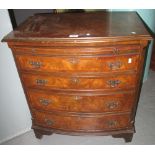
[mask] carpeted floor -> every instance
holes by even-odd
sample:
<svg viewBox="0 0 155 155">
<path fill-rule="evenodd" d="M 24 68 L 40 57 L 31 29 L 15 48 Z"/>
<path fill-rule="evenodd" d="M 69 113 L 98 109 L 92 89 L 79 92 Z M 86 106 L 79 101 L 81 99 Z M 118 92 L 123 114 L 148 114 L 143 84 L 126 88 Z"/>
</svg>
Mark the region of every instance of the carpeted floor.
<svg viewBox="0 0 155 155">
<path fill-rule="evenodd" d="M 24 134 L 14 138 L 2 144 L 7 145 L 57 145 L 105 145 L 110 144 L 108 145 L 119 144 L 130 144 L 128 145 L 135 144 L 155 144 L 155 72 L 151 71 L 150 72 L 148 79 L 143 85 L 141 94 L 139 104 L 137 111 L 136 120 L 136 132 L 131 143 L 125 143 L 123 139 L 113 138 L 110 136 L 71 136 L 54 134 L 50 136 L 45 136 L 40 140 L 35 138 L 34 134 L 32 130 Z"/>
</svg>

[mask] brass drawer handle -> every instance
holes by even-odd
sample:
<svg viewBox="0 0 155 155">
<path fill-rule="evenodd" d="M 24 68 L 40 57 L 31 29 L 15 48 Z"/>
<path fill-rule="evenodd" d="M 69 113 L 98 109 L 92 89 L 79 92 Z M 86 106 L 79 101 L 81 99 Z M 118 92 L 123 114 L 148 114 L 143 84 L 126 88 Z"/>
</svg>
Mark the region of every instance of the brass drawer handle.
<svg viewBox="0 0 155 155">
<path fill-rule="evenodd" d="M 53 121 L 46 118 L 45 119 L 45 123 L 49 126 L 53 125 L 55 123 Z"/>
<path fill-rule="evenodd" d="M 47 80 L 40 79 L 36 79 L 36 84 L 39 85 L 45 85 L 47 82 Z"/>
<path fill-rule="evenodd" d="M 110 80 L 107 82 L 110 87 L 116 87 L 122 82 L 119 80 Z"/>
<path fill-rule="evenodd" d="M 116 120 L 110 120 L 106 122 L 107 126 L 110 127 L 116 127 L 118 123 Z"/>
<path fill-rule="evenodd" d="M 43 63 L 34 61 L 29 61 L 29 64 L 35 68 L 39 68 L 43 65 L 41 64 Z"/>
<path fill-rule="evenodd" d="M 119 61 L 115 62 L 108 62 L 108 65 L 111 70 L 113 70 L 120 69 L 122 65 L 123 64 Z"/>
<path fill-rule="evenodd" d="M 72 84 L 79 84 L 80 80 L 77 78 L 71 78 L 71 80 L 70 80 Z"/>
<path fill-rule="evenodd" d="M 53 103 L 53 101 L 47 99 L 43 99 L 43 98 L 38 101 L 43 105 L 48 105 L 49 103 Z"/>
<path fill-rule="evenodd" d="M 107 103 L 107 107 L 110 109 L 114 109 L 117 108 L 119 103 L 114 101 L 109 102 Z"/>
<path fill-rule="evenodd" d="M 79 62 L 77 58 L 71 58 L 67 60 L 70 62 L 70 63 L 76 65 L 74 64 L 78 64 L 78 62 Z"/>
</svg>

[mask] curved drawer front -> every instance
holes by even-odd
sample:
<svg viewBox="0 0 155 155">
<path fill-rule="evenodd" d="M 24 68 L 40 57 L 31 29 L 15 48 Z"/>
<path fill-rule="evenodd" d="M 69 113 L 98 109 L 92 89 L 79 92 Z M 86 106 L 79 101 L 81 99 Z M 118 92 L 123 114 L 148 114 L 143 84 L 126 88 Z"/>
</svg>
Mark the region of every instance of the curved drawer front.
<svg viewBox="0 0 155 155">
<path fill-rule="evenodd" d="M 119 89 L 130 88 L 135 87 L 136 83 L 136 74 L 118 75 L 110 75 L 107 77 L 58 77 L 54 76 L 38 75 L 27 74 L 23 74 L 22 76 L 24 83 L 26 87 L 31 87 L 47 89 L 108 89 L 112 90 Z"/>
<path fill-rule="evenodd" d="M 35 118 L 35 124 L 37 124 L 43 127 L 58 129 L 74 131 L 86 131 L 84 132 L 94 131 L 115 130 L 123 128 L 127 128 L 130 127 L 131 123 L 130 122 L 130 115 L 128 114 L 110 115 L 93 115 L 85 116 L 77 115 L 73 116 L 67 115 L 63 115 L 49 114 L 41 112 L 34 111 L 33 113 Z"/>
<path fill-rule="evenodd" d="M 138 53 L 140 50 L 140 45 L 138 44 L 131 44 L 129 45 L 125 45 L 109 46 L 105 46 L 85 47 L 87 46 L 83 47 L 78 46 L 78 47 L 73 46 L 65 47 L 51 47 L 53 48 L 47 47 L 33 47 L 19 46 L 12 47 L 13 52 L 15 52 L 17 54 L 22 54 L 20 53 L 28 54 L 45 55 L 54 55 L 52 56 L 59 55 L 63 55 L 67 56 L 74 55 L 74 56 L 81 55 L 101 55 L 110 55 L 123 54 L 134 53 Z"/>
<path fill-rule="evenodd" d="M 33 71 L 52 72 L 61 71 L 80 72 L 108 72 L 125 71 L 132 70 L 137 71 L 138 68 L 139 54 L 130 54 L 126 55 L 100 56 L 89 56 L 77 57 L 53 56 L 49 57 L 43 56 L 37 56 L 17 55 L 17 61 L 19 65 L 22 70 Z"/>
<path fill-rule="evenodd" d="M 51 94 L 45 92 L 33 91 L 29 90 L 28 92 L 31 104 L 34 109 L 49 111 L 53 111 L 76 112 L 98 113 L 103 112 L 120 112 L 131 111 L 134 101 L 134 92 L 130 92 L 122 94 L 101 95 L 96 95 L 92 94 L 91 96 L 85 95 L 75 95 L 61 94 L 57 94 L 52 92 Z"/>
</svg>

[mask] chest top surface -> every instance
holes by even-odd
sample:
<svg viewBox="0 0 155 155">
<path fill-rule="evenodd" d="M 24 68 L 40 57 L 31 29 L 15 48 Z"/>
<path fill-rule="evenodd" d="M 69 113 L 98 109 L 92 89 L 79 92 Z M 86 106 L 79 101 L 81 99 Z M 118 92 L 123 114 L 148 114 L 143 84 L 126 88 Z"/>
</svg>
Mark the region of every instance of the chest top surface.
<svg viewBox="0 0 155 155">
<path fill-rule="evenodd" d="M 36 14 L 30 17 L 16 28 L 16 29 L 8 34 L 4 39 L 4 41 L 21 41 L 28 40 L 33 41 L 40 40 L 38 41 L 44 40 L 44 41 L 48 40 L 49 41 L 55 39 L 90 39 L 99 38 L 103 39 L 120 37 L 131 39 L 131 40 L 135 38 L 135 36 L 141 39 L 144 38 L 148 40 L 152 38 L 139 17 L 136 12 L 97 12 L 95 13 L 73 13 L 51 14 Z"/>
</svg>

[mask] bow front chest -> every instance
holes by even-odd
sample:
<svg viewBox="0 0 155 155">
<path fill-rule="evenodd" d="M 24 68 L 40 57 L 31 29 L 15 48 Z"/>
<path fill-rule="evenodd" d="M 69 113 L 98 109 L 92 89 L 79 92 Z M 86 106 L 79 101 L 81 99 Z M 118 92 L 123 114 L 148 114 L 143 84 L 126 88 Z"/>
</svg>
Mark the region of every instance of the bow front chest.
<svg viewBox="0 0 155 155">
<path fill-rule="evenodd" d="M 151 37 L 139 17 L 135 12 L 116 12 L 112 13 L 104 12 L 96 13 L 73 13 L 51 14 L 37 14 L 30 17 L 17 28 L 2 39 L 7 42 L 12 51 L 27 100 L 32 117 L 32 127 L 37 138 L 41 138 L 45 134 L 49 134 L 56 133 L 74 135 L 111 135 L 114 137 L 122 137 L 127 142 L 131 141 L 135 131 L 134 127 L 136 110 L 140 93 L 142 82 L 145 58 L 145 50 Z"/>
</svg>

